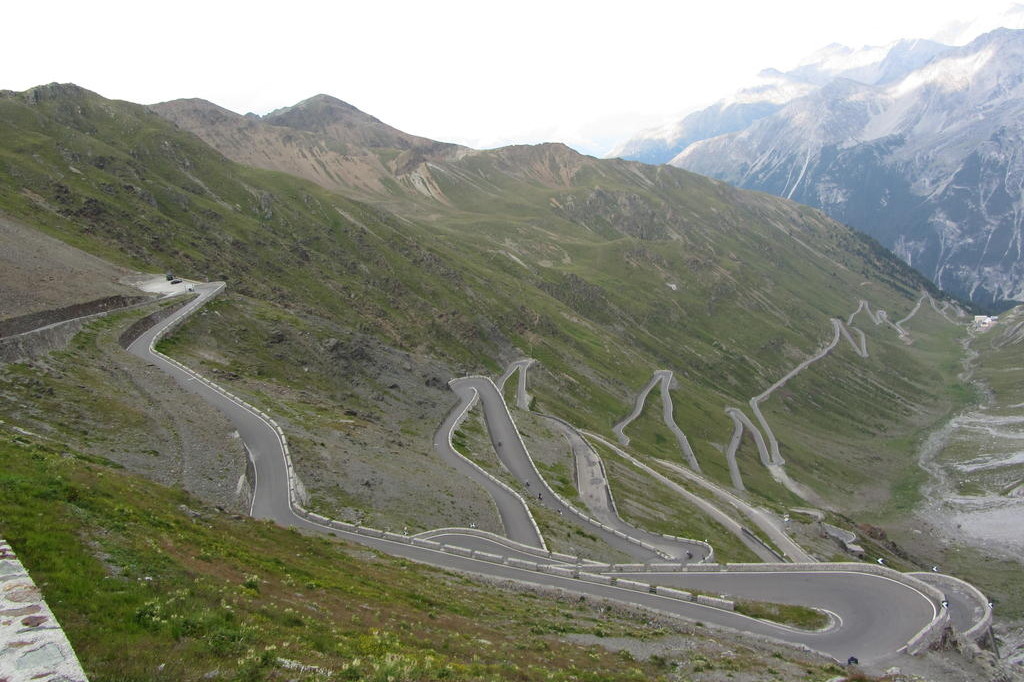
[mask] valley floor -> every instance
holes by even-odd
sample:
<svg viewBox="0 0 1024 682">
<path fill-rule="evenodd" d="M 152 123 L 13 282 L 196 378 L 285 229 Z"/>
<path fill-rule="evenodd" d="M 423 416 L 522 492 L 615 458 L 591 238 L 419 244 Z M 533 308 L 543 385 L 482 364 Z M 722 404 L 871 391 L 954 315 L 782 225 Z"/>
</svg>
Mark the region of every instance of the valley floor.
<svg viewBox="0 0 1024 682">
<path fill-rule="evenodd" d="M 996 602 L 997 632 L 1001 642 L 1001 655 L 1010 662 L 1024 666 L 1024 589 L 1018 579 L 1024 569 L 1024 451 L 1024 401 L 1020 392 L 1024 378 L 1018 334 L 1022 314 L 1019 309 L 1005 314 L 999 326 L 973 335 L 965 345 L 964 379 L 975 383 L 981 403 L 953 417 L 925 441 L 920 450 L 920 464 L 930 477 L 923 489 L 923 499 L 914 516 L 914 526 L 905 540 L 909 546 L 924 546 L 947 570 L 958 570 L 991 588 L 991 599 Z"/>
</svg>

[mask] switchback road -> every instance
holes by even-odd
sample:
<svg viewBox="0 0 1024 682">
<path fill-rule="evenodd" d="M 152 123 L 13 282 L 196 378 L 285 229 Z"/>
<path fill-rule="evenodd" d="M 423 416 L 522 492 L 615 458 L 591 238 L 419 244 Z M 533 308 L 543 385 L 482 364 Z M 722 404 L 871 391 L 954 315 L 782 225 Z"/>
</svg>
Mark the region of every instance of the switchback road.
<svg viewBox="0 0 1024 682">
<path fill-rule="evenodd" d="M 448 542 L 464 536 L 477 547 L 462 547 L 359 528 L 304 512 L 293 490 L 294 475 L 284 435 L 269 417 L 190 370 L 151 349 L 154 341 L 221 290 L 224 284 L 198 285 L 198 297 L 131 344 L 129 351 L 169 373 L 184 389 L 195 392 L 228 416 L 238 429 L 252 458 L 256 479 L 252 515 L 306 531 L 339 537 L 397 556 L 453 570 L 511 580 L 632 604 L 667 614 L 764 636 L 813 649 L 842 661 L 853 654 L 866 664 L 889 662 L 912 643 L 915 648 L 923 644 L 949 618 L 946 610 L 938 605 L 943 593 L 913 578 L 879 567 L 859 565 L 745 565 L 685 567 L 677 563 L 600 566 L 573 562 L 571 557 L 552 555 L 526 545 L 517 551 L 499 541 L 455 530 L 437 537 Z M 699 603 L 691 597 L 662 588 L 697 589 L 780 602 L 797 602 L 834 613 L 833 625 L 824 632 L 811 633 L 752 619 L 719 607 Z M 477 389 L 495 430 L 490 437 L 504 450 L 519 437 L 493 382 L 475 379 L 464 384 Z M 538 558 L 533 560 L 502 555 L 514 552 Z M 523 469 L 522 474 L 536 476 L 536 469 Z M 526 465 L 508 459 L 518 469 Z"/>
</svg>

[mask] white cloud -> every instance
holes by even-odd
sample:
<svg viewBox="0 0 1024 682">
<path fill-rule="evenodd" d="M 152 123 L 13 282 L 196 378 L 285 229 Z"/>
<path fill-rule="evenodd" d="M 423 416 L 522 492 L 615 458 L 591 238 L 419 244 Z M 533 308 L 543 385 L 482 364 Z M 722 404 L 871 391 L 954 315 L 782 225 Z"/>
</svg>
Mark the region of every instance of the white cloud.
<svg viewBox="0 0 1024 682">
<path fill-rule="evenodd" d="M 985 10 L 1006 7 L 1006 1 L 978 0 L 965 9 L 962 0 L 863 0 L 844 9 L 816 0 L 779 0 L 773 3 L 724 0 L 712 3 L 644 0 L 608 3 L 524 0 L 511 4 L 454 1 L 330 2 L 227 2 L 184 0 L 172 3 L 41 1 L 5 7 L 5 38 L 0 44 L 0 87 L 17 90 L 52 81 L 73 82 L 110 97 L 146 103 L 184 97 L 203 97 L 240 113 L 269 111 L 321 92 L 334 95 L 407 132 L 477 146 L 560 138 L 594 154 L 606 151 L 598 146 L 725 95 L 765 66 L 789 67 L 826 43 L 882 44 L 900 37 L 930 36 L 954 20 L 968 21 Z"/>
</svg>

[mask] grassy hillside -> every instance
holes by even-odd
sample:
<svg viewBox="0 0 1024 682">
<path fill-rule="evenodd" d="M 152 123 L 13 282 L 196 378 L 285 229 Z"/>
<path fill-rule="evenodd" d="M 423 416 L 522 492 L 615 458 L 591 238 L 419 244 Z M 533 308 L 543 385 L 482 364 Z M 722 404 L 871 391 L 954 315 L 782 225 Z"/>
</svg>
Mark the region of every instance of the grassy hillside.
<svg viewBox="0 0 1024 682">
<path fill-rule="evenodd" d="M 495 373 L 507 360 L 526 354 L 541 361 L 530 377 L 539 409 L 606 433 L 654 369 L 671 368 L 677 377 L 677 417 L 712 477 L 728 482 L 720 452 L 731 431 L 723 407 L 744 404 L 827 340 L 830 316 L 847 316 L 862 297 L 894 313 L 910 309 L 926 282 L 882 249 L 818 213 L 775 198 L 736 190 L 676 169 L 583 157 L 558 144 L 439 154 L 408 151 L 379 167 L 391 173 L 389 189 L 371 205 L 292 176 L 238 165 L 144 107 L 105 99 L 76 87 L 51 85 L 0 97 L 0 210 L 122 264 L 229 282 L 230 295 L 168 343 L 167 349 L 279 415 L 293 436 L 299 469 L 323 510 L 417 528 L 441 519 L 419 517 L 414 508 L 449 508 L 448 492 L 403 509 L 407 485 L 394 481 L 447 473 L 430 453 L 430 433 L 449 406 L 446 379 L 468 371 Z M 948 372 L 913 347 L 880 338 L 871 362 L 825 361 L 810 380 L 829 400 L 791 390 L 799 425 L 788 426 L 774 399 L 764 407 L 778 428 L 797 475 L 827 496 L 837 475 L 850 483 L 836 496 L 847 501 L 864 489 L 878 489 L 873 464 L 846 457 L 870 441 L 882 457 L 905 463 L 909 412 L 922 428 L 950 407 Z M 753 492 L 769 500 L 789 501 L 788 493 L 766 476 L 746 442 L 740 455 Z M 310 121 L 317 111 L 278 117 L 277 128 L 298 119 L 306 132 L 331 128 Z M 640 437 L 637 446 L 670 457 L 665 445 Z M 838 452 L 819 446 L 837 433 L 846 440 Z M 877 441 L 878 433 L 903 431 L 904 440 Z M 877 385 L 891 403 L 868 398 Z"/>
<path fill-rule="evenodd" d="M 255 680 L 259 679 L 460 680 L 665 680 L 678 671 L 724 669 L 742 677 L 758 673 L 769 650 L 759 645 L 732 640 L 730 652 L 698 628 L 660 622 L 599 603 L 534 593 L 526 589 L 503 589 L 326 539 L 311 538 L 264 523 L 221 513 L 181 492 L 159 486 L 59 444 L 5 430 L 0 435 L 0 530 L 46 594 L 91 680 L 196 679 Z M 771 659 L 780 674 L 823 681 L 839 669 L 811 657 L 785 651 Z M 663 654 L 644 661 L 594 645 L 576 645 L 572 639 L 621 641 L 620 637 Z"/>
</svg>

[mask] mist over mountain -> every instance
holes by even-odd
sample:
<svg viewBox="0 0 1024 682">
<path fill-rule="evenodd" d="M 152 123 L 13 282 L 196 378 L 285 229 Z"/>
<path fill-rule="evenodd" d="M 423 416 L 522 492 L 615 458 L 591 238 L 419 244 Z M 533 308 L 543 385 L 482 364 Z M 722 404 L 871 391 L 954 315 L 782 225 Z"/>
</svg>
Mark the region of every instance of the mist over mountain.
<svg viewBox="0 0 1024 682">
<path fill-rule="evenodd" d="M 752 83 L 726 98 L 663 127 L 642 132 L 614 149 L 608 156 L 641 161 L 647 163 L 667 163 L 694 142 L 743 129 L 754 122 L 775 113 L 789 102 L 807 95 L 836 78 L 844 78 L 870 84 L 890 82 L 925 64 L 949 46 L 926 40 L 904 40 L 882 47 L 869 46 L 856 49 L 837 44 L 829 45 L 805 59 L 795 69 L 785 72 L 770 68 L 763 70 Z"/>
<path fill-rule="evenodd" d="M 1003 307 L 1024 297 L 1024 265 L 1021 261 L 1021 173 L 1019 156 L 1024 98 L 1021 82 L 1024 31 L 1000 28 L 958 48 L 927 41 L 901 41 L 886 47 L 855 50 L 833 45 L 821 51 L 791 72 L 772 72 L 774 87 L 741 91 L 733 101 L 722 102 L 685 119 L 678 130 L 690 131 L 699 119 L 703 134 L 666 138 L 665 134 L 637 138 L 622 149 L 624 157 L 673 164 L 747 188 L 769 192 L 824 209 L 828 214 L 873 236 L 944 289 L 983 306 Z M 735 114 L 740 108 L 750 114 L 739 128 Z"/>
</svg>

